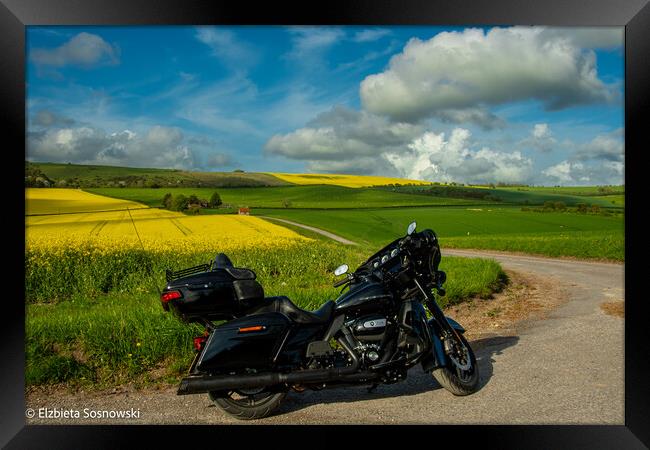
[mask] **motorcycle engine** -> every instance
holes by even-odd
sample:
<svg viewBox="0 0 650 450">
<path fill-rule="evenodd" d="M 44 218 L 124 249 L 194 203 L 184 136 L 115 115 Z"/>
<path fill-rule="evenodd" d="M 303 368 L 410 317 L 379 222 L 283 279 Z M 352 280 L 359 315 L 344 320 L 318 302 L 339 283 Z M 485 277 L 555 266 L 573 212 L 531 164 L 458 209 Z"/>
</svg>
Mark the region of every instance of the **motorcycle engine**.
<svg viewBox="0 0 650 450">
<path fill-rule="evenodd" d="M 387 324 L 387 318 L 382 315 L 374 314 L 360 317 L 353 321 L 349 326 L 353 335 L 359 343 L 356 349 L 362 357 L 363 361 L 367 364 L 372 364 L 378 362 L 381 356 L 381 343 L 385 335 Z"/>
</svg>

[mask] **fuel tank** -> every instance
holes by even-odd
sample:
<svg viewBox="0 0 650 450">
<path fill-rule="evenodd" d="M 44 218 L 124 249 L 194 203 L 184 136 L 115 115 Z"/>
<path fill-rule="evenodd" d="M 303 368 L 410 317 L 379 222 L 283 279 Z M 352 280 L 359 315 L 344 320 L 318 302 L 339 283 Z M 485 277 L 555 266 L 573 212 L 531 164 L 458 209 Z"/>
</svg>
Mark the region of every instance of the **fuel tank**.
<svg viewBox="0 0 650 450">
<path fill-rule="evenodd" d="M 376 313 L 381 311 L 390 307 L 393 299 L 392 295 L 379 283 L 363 283 L 355 286 L 351 286 L 349 290 L 338 298 L 336 302 L 335 312 L 343 312 L 347 315 L 359 315 L 369 313 Z"/>
</svg>

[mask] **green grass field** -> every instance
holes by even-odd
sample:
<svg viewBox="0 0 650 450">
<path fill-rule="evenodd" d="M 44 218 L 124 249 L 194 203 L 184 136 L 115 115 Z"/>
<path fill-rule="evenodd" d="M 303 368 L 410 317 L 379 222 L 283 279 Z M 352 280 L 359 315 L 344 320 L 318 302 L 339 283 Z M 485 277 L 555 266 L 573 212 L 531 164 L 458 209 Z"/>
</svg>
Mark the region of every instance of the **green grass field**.
<svg viewBox="0 0 650 450">
<path fill-rule="evenodd" d="M 607 196 L 600 193 L 597 187 L 499 187 L 495 188 L 481 187 L 457 187 L 444 186 L 432 188 L 438 191 L 451 190 L 464 190 L 468 192 L 477 191 L 504 204 L 535 205 L 541 205 L 548 201 L 557 202 L 563 202 L 568 206 L 573 206 L 582 203 L 593 204 L 603 207 L 615 207 L 619 208 L 625 205 L 617 201 L 615 203 L 611 200 L 620 200 L 624 194 L 624 187 L 613 187 L 609 190 L 613 193 Z M 430 196 L 431 187 L 423 186 L 404 186 L 390 189 L 394 192 L 410 193 Z"/>
<path fill-rule="evenodd" d="M 392 240 L 397 235 L 402 234 L 412 219 L 417 221 L 419 229 L 432 228 L 438 235 L 442 246 L 526 252 L 551 256 L 569 256 L 596 259 L 624 260 L 624 222 L 622 216 L 609 217 L 585 214 L 552 212 L 548 213 L 524 212 L 518 207 L 501 207 L 461 208 L 444 208 L 379 209 L 360 211 L 255 210 L 255 214 L 283 218 L 321 228 L 360 243 L 375 245 L 381 245 Z"/>
<path fill-rule="evenodd" d="M 591 199 L 598 199 L 596 200 L 607 202 L 614 206 L 621 208 L 624 208 L 625 204 L 625 196 L 621 194 L 622 195 L 617 195 L 595 196 L 589 198 Z"/>
<path fill-rule="evenodd" d="M 161 206 L 163 197 L 168 191 L 173 194 L 194 195 L 200 198 L 209 199 L 213 192 L 217 191 L 221 197 L 224 204 L 230 204 L 236 206 L 246 206 L 254 208 L 283 208 L 285 200 L 290 202 L 289 208 L 329 209 L 334 208 L 361 208 L 438 205 L 458 205 L 486 203 L 478 200 L 433 197 L 421 195 L 401 193 L 369 188 L 351 188 L 329 185 L 306 185 L 266 188 L 181 188 L 171 189 L 123 188 L 99 188 L 85 189 L 89 192 L 116 198 L 126 199 L 143 203 L 150 206 Z"/>
<path fill-rule="evenodd" d="M 269 174 L 238 172 L 194 172 L 171 169 L 135 168 L 129 167 L 43 163 L 29 162 L 28 166 L 39 170 L 53 181 L 70 180 L 82 187 L 116 185 L 120 183 L 141 183 L 145 185 L 157 184 L 163 186 L 195 185 L 200 184 L 207 186 L 279 186 L 292 184 Z"/>
<path fill-rule="evenodd" d="M 531 187 L 524 186 L 520 187 L 497 187 L 498 190 L 536 193 L 578 196 L 587 196 L 589 197 L 605 195 L 624 195 L 625 191 L 625 186 L 605 186 L 601 187 L 597 186 L 570 186 L 560 187 L 556 186 L 552 187 L 538 186 Z"/>
<path fill-rule="evenodd" d="M 99 387 L 127 382 L 174 381 L 187 370 L 193 356 L 192 337 L 202 333 L 200 326 L 184 324 L 161 308 L 156 288 L 164 285 L 164 272 L 166 268 L 178 269 L 210 261 L 213 254 L 181 255 L 174 253 L 159 253 L 133 252 L 117 254 L 94 252 L 79 248 L 61 256 L 27 251 L 26 258 L 26 381 L 28 385 L 64 382 Z M 340 292 L 331 285 L 334 280 L 333 269 L 344 262 L 354 268 L 374 252 L 377 248 L 340 246 L 330 242 L 316 241 L 307 245 L 265 251 L 251 250 L 234 252 L 229 255 L 236 266 L 249 267 L 255 271 L 268 296 L 287 295 L 297 304 L 308 309 L 315 309 L 329 299 L 335 299 Z M 448 273 L 447 296 L 441 299 L 441 305 L 457 303 L 470 296 L 488 296 L 503 280 L 502 270 L 496 262 L 489 260 L 458 258 L 446 258 L 440 268 Z M 163 371 L 155 376 L 150 370 L 159 368 Z M 57 302 L 48 302 L 52 298 L 59 298 Z"/>
<path fill-rule="evenodd" d="M 268 188 L 235 188 L 218 190 L 225 204 L 252 206 L 252 214 L 283 218 L 318 227 L 363 244 L 380 245 L 401 233 L 413 218 L 423 226 L 433 228 L 440 236 L 442 243 L 450 247 L 486 249 L 523 252 L 552 256 L 567 256 L 591 259 L 624 260 L 624 195 L 619 193 L 623 188 L 609 188 L 612 195 L 590 196 L 600 191 L 595 187 L 567 188 L 504 188 L 488 189 L 492 195 L 501 195 L 506 203 L 511 202 L 525 205 L 542 204 L 546 201 L 563 201 L 569 206 L 582 203 L 603 205 L 618 213 L 610 217 L 592 214 L 578 214 L 574 212 L 546 212 L 522 211 L 520 206 L 512 206 L 476 199 L 454 198 L 417 194 L 419 187 L 404 187 L 376 189 L 357 189 L 334 186 L 292 186 Z M 102 188 L 88 191 L 157 206 L 166 191 L 159 189 Z M 208 198 L 214 189 L 178 189 L 173 192 Z M 203 214 L 222 213 L 234 209 L 203 210 Z M 287 199 L 290 203 L 288 208 L 282 206 Z"/>
</svg>

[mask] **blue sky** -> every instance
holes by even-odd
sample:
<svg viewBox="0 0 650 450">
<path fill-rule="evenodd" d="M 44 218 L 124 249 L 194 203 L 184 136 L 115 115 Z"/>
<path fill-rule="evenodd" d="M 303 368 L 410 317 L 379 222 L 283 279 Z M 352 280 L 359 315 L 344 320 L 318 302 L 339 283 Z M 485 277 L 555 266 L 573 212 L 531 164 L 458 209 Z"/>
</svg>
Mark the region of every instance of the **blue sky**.
<svg viewBox="0 0 650 450">
<path fill-rule="evenodd" d="M 573 185 L 623 183 L 624 159 L 623 87 L 623 28 L 551 28 L 529 27 L 476 28 L 450 27 L 283 27 L 279 26 L 201 27 L 31 27 L 27 27 L 27 160 L 191 169 L 195 170 L 356 173 L 471 183 L 496 182 Z"/>
</svg>

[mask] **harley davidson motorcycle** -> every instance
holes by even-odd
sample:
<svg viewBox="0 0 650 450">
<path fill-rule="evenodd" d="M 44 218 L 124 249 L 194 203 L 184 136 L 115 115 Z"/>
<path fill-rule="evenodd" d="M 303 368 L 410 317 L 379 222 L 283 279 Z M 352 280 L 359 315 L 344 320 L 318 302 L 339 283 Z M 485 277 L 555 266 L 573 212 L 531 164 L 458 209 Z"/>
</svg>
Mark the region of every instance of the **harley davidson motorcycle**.
<svg viewBox="0 0 650 450">
<path fill-rule="evenodd" d="M 445 272 L 438 270 L 441 256 L 436 234 L 428 229 L 418 233 L 414 222 L 408 226 L 407 235 L 392 242 L 372 256 L 351 274 L 345 264 L 334 271 L 336 276 L 346 275 L 333 286 L 343 288 L 339 299 L 327 301 L 316 311 L 303 310 L 285 296 L 266 297 L 252 270 L 234 267 L 226 255 L 218 254 L 213 263 L 174 272 L 167 270 L 167 284 L 161 295 L 163 309 L 174 312 L 182 321 L 202 323 L 206 329 L 204 335 L 194 338 L 196 356 L 178 390 L 178 395 L 206 393 L 217 406 L 238 419 L 255 419 L 267 416 L 278 406 L 289 391 L 356 385 L 369 385 L 371 390 L 382 384 L 396 383 L 406 378 L 408 369 L 418 363 L 453 395 L 467 395 L 477 391 L 479 376 L 475 356 L 463 334 L 465 329 L 452 319 L 445 316 L 435 301 L 433 290 L 439 295 L 444 295 Z"/>
</svg>

